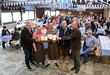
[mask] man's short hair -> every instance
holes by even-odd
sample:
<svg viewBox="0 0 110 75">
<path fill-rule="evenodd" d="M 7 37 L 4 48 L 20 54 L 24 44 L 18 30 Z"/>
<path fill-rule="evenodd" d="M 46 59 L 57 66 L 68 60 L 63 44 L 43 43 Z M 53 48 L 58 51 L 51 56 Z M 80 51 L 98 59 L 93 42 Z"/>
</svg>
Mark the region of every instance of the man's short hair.
<svg viewBox="0 0 110 75">
<path fill-rule="evenodd" d="M 6 26 L 3 26 L 3 28 L 6 28 Z"/>
</svg>

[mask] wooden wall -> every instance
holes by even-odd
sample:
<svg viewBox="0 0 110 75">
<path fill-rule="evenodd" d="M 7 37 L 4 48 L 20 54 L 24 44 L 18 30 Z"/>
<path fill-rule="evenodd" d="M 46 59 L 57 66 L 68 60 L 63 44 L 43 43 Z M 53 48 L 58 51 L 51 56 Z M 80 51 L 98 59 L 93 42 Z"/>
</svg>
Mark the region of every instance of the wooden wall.
<svg viewBox="0 0 110 75">
<path fill-rule="evenodd" d="M 43 8 L 36 8 L 36 17 L 40 18 L 44 15 L 45 9 Z"/>
<path fill-rule="evenodd" d="M 94 12 L 94 14 L 92 14 L 92 15 L 97 14 L 97 15 L 104 14 L 104 10 L 102 9 L 88 9 L 84 11 L 80 11 L 72 10 L 74 11 L 70 10 L 72 11 L 66 10 L 61 10 L 60 12 L 62 16 L 64 16 L 69 15 L 68 12 L 71 12 L 70 16 L 71 15 L 77 15 L 75 16 L 80 15 L 80 12 L 82 12 L 81 16 L 82 15 L 91 15 L 90 13 L 90 12 Z"/>
</svg>

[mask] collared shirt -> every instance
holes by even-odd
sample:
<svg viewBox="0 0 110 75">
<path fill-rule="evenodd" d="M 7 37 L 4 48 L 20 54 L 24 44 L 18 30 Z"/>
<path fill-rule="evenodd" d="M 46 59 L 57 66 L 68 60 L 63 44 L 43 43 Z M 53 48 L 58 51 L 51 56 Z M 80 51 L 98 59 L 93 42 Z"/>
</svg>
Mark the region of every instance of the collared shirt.
<svg viewBox="0 0 110 75">
<path fill-rule="evenodd" d="M 93 48 L 97 45 L 97 39 L 93 36 L 90 37 L 86 35 L 85 37 L 84 35 L 84 39 L 86 44 L 85 43 L 86 47 Z"/>
<path fill-rule="evenodd" d="M 58 30 L 56 35 L 59 36 L 60 31 Z M 64 36 L 67 30 L 67 27 L 64 31 Z"/>
<path fill-rule="evenodd" d="M 28 30 L 31 34 L 32 34 L 32 30 Z"/>
</svg>

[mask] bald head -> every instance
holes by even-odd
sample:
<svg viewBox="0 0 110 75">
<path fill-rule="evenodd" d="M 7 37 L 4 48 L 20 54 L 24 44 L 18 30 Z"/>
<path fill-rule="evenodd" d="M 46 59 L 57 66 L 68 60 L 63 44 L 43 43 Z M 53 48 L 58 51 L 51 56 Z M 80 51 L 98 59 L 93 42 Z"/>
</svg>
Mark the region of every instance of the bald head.
<svg viewBox="0 0 110 75">
<path fill-rule="evenodd" d="M 72 24 L 72 28 L 74 29 L 78 29 L 78 25 L 79 25 L 77 21 L 73 21 Z"/>
<path fill-rule="evenodd" d="M 64 19 L 64 21 L 62 21 L 62 28 L 65 29 L 66 29 L 67 25 L 67 23 Z"/>
</svg>

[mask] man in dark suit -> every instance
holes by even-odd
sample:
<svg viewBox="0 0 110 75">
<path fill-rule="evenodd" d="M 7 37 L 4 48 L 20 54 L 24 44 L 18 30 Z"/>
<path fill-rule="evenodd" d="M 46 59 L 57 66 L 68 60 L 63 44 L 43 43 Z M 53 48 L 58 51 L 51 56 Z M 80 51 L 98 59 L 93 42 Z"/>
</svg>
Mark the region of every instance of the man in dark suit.
<svg viewBox="0 0 110 75">
<path fill-rule="evenodd" d="M 74 67 L 70 70 L 75 70 L 75 73 L 78 73 L 80 70 L 80 55 L 81 41 L 81 33 L 78 28 L 78 23 L 79 22 L 75 21 L 72 23 L 72 27 L 73 29 L 70 35 L 69 36 L 65 36 L 60 39 L 65 40 L 70 40 L 70 46 L 72 50 L 72 57 L 74 61 Z"/>
<path fill-rule="evenodd" d="M 34 41 L 32 38 L 32 33 L 33 35 L 32 30 L 32 23 L 31 22 L 27 22 L 25 27 L 24 28 L 21 32 L 21 45 L 23 48 L 25 56 L 25 62 L 28 69 L 32 70 L 31 66 L 30 68 L 30 63 L 29 63 L 30 61 L 33 65 L 34 64 L 32 60 L 32 44 Z"/>
<path fill-rule="evenodd" d="M 60 56 L 61 60 L 62 58 L 67 57 L 68 59 L 70 47 L 70 40 L 59 40 L 58 44 L 60 51 Z M 71 31 L 71 29 L 67 26 L 67 22 L 65 20 L 63 21 L 62 22 L 62 27 L 60 29 L 59 27 L 58 36 L 61 37 L 70 35 Z"/>
</svg>

